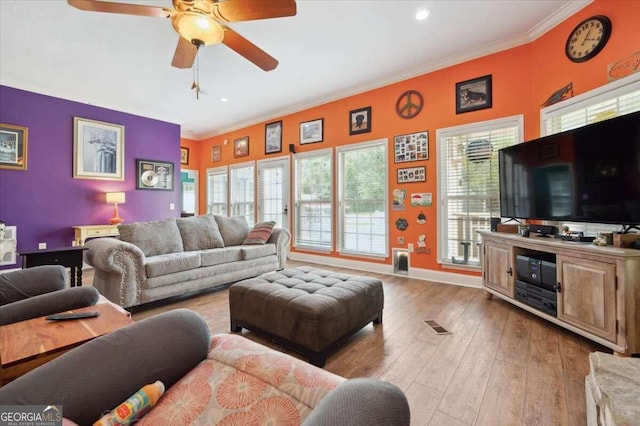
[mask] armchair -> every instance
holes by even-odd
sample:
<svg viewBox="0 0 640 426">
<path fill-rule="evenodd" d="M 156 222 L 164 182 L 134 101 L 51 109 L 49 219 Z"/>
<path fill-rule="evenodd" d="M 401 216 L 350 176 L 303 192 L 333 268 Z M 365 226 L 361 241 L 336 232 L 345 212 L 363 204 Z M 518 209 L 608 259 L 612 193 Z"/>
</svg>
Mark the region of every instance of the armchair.
<svg viewBox="0 0 640 426">
<path fill-rule="evenodd" d="M 0 274 L 0 326 L 68 310 L 94 305 L 98 302 L 100 294 L 94 287 L 82 287 L 66 288 L 68 283 L 68 277 L 66 269 L 59 265 L 46 265 Z"/>
</svg>

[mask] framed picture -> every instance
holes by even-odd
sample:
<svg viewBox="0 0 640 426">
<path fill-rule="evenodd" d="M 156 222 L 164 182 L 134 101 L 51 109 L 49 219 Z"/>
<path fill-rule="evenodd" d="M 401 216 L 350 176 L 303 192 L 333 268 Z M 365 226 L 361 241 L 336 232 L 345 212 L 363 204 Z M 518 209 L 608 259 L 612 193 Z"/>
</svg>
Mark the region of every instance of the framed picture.
<svg viewBox="0 0 640 426">
<path fill-rule="evenodd" d="M 265 154 L 279 153 L 282 152 L 282 121 L 277 121 L 265 125 Z"/>
<path fill-rule="evenodd" d="M 221 161 L 221 146 L 217 145 L 219 146 L 213 146 L 211 152 L 211 161 L 213 162 L 217 162 Z"/>
<path fill-rule="evenodd" d="M 402 168 L 397 169 L 397 183 L 426 182 L 426 166 L 418 166 L 420 167 Z"/>
<path fill-rule="evenodd" d="M 16 263 L 17 247 L 17 226 L 6 226 L 2 225 L 4 228 L 0 230 L 0 265 L 12 265 Z"/>
<path fill-rule="evenodd" d="M 165 190 L 173 191 L 174 187 L 174 164 L 171 162 L 165 162 L 150 160 L 136 159 L 136 166 L 137 174 L 136 189 Z"/>
<path fill-rule="evenodd" d="M 16 170 L 27 170 L 27 153 L 28 129 L 25 127 L 16 126 L 0 123 L 0 168 Z"/>
<path fill-rule="evenodd" d="M 366 107 L 364 108 L 358 109 L 350 111 L 349 116 L 349 134 L 351 135 L 364 133 L 371 132 L 371 107 Z"/>
<path fill-rule="evenodd" d="M 188 164 L 189 162 L 189 148 L 183 147 L 181 147 L 180 150 L 180 164 Z"/>
<path fill-rule="evenodd" d="M 423 160 L 427 160 L 429 156 L 428 130 L 414 133 L 396 136 L 394 138 L 394 159 L 395 163 L 399 163 Z"/>
<path fill-rule="evenodd" d="M 319 142 L 323 142 L 323 119 L 317 119 L 309 121 L 300 123 L 300 144 L 306 144 Z"/>
<path fill-rule="evenodd" d="M 124 180 L 124 126 L 82 118 L 74 117 L 74 165 L 73 178 L 113 180 Z"/>
<path fill-rule="evenodd" d="M 250 137 L 246 136 L 245 137 L 239 138 L 234 140 L 234 158 L 249 156 L 249 138 Z"/>
<path fill-rule="evenodd" d="M 457 83 L 456 84 L 456 114 L 457 114 L 484 109 L 492 107 L 492 75 L 488 75 Z"/>
</svg>

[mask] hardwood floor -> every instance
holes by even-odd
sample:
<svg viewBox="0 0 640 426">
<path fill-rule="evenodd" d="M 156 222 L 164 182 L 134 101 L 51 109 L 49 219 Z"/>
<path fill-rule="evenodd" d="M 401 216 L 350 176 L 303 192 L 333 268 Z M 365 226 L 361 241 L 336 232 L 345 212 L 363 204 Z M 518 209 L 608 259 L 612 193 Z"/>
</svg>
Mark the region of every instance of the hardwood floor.
<svg viewBox="0 0 640 426">
<path fill-rule="evenodd" d="M 538 318 L 497 298 L 487 299 L 482 290 L 428 282 L 399 276 L 390 276 L 315 265 L 319 268 L 378 277 L 384 282 L 385 300 L 383 324 L 374 327 L 370 324 L 355 335 L 340 349 L 328 358 L 325 369 L 347 378 L 372 377 L 396 384 L 406 393 L 411 409 L 412 425 L 586 425 L 584 379 L 588 371 L 588 354 L 596 350 L 611 353 L 608 349 Z M 229 332 L 228 290 L 222 290 L 132 312 L 135 321 L 175 308 L 187 308 L 202 314 L 213 334 Z M 448 335 L 436 335 L 423 321 L 433 319 L 452 332 Z M 246 337 L 295 356 L 299 356 L 261 338 L 253 333 L 243 330 Z M 290 261 L 287 266 L 295 267 L 306 263 Z M 92 273 L 88 270 L 87 281 L 91 283 Z"/>
</svg>

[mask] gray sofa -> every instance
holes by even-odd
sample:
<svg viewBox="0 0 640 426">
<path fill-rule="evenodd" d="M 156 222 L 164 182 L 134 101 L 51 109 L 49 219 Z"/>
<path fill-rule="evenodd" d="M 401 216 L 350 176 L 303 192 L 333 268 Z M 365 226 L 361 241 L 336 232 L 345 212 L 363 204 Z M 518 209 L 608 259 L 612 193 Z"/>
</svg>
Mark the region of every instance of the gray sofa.
<svg viewBox="0 0 640 426">
<path fill-rule="evenodd" d="M 280 228 L 273 229 L 273 222 L 264 222 L 251 229 L 244 217 L 226 217 L 208 214 L 194 217 L 118 225 L 120 238 L 100 238 L 86 242 L 85 261 L 95 269 L 93 285 L 111 301 L 123 307 L 131 307 L 170 297 L 226 285 L 267 272 L 283 269 L 286 265 L 290 236 L 287 230 Z"/>
<path fill-rule="evenodd" d="M 20 377 L 0 389 L 0 400 L 4 405 L 62 404 L 64 417 L 80 425 L 90 425 L 104 413 L 111 410 L 143 386 L 160 380 L 166 388 L 164 395 L 137 425 L 230 424 L 267 424 L 273 415 L 286 417 L 280 424 L 301 424 L 305 426 L 408 426 L 410 421 L 409 405 L 404 394 L 397 386 L 374 379 L 362 378 L 348 380 L 236 335 L 210 335 L 205 321 L 193 311 L 178 309 L 148 318 L 84 344 Z"/>
<path fill-rule="evenodd" d="M 100 296 L 96 288 L 86 287 L 78 287 L 68 288 L 69 277 L 65 268 L 59 265 L 44 265 L 31 268 L 3 273 L 0 273 L 0 326 L 78 308 L 94 305 L 98 302 Z"/>
</svg>

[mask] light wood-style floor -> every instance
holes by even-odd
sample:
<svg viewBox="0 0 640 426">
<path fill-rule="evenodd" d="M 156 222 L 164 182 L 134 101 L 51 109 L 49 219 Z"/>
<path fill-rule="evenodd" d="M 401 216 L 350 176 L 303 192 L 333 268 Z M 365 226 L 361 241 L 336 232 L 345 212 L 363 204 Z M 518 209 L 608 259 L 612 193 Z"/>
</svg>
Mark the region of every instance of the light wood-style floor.
<svg viewBox="0 0 640 426">
<path fill-rule="evenodd" d="M 409 400 L 413 425 L 586 425 L 584 379 L 588 371 L 588 354 L 597 350 L 612 353 L 608 349 L 538 318 L 497 298 L 487 299 L 483 290 L 428 282 L 405 277 L 376 274 L 309 264 L 314 267 L 377 277 L 384 282 L 385 300 L 383 323 L 378 326 L 368 325 L 354 336 L 328 359 L 324 369 L 348 378 L 361 377 L 378 378 L 395 384 L 404 390 Z M 188 308 L 200 313 L 205 319 L 213 334 L 229 332 L 228 290 L 223 290 L 134 311 L 133 319 L 138 320 L 175 308 Z M 433 319 L 451 331 L 451 335 L 436 335 L 423 321 Z M 288 353 L 294 354 L 243 329 L 246 337 Z M 295 267 L 306 263 L 290 261 L 287 266 Z M 86 281 L 91 283 L 92 273 L 88 271 Z"/>
</svg>

